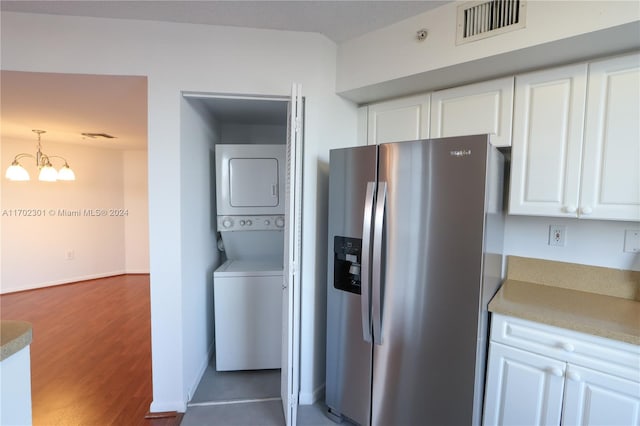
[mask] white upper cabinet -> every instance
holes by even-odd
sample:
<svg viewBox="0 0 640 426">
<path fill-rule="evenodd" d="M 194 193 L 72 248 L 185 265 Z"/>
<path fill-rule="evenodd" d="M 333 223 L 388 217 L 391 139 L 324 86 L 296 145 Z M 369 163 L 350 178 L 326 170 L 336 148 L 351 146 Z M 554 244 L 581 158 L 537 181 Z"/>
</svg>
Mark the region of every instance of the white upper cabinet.
<svg viewBox="0 0 640 426">
<path fill-rule="evenodd" d="M 510 214 L 554 216 L 640 221 L 640 86 L 640 55 L 634 54 L 586 64 L 573 65 L 516 76 L 509 209 Z"/>
<path fill-rule="evenodd" d="M 579 212 L 581 217 L 591 217 L 603 219 L 640 220 L 640 54 L 626 56 L 590 63 L 583 155 L 583 166 Z"/>
<path fill-rule="evenodd" d="M 372 145 L 389 142 L 395 142 L 428 138 L 429 130 L 429 118 L 430 94 L 423 94 L 374 104 L 368 106 L 368 117 L 367 144 Z"/>
<path fill-rule="evenodd" d="M 575 216 L 577 211 L 587 72 L 587 64 L 580 64 L 525 74 L 516 77 L 514 111 L 509 213 L 516 214 L 554 216 Z"/>
<path fill-rule="evenodd" d="M 514 78 L 509 77 L 437 91 L 431 94 L 430 138 L 481 134 L 491 134 L 490 140 L 493 145 L 502 147 L 511 145 Z"/>
<path fill-rule="evenodd" d="M 373 144 L 420 139 L 489 133 L 492 144 L 499 147 L 511 147 L 511 163 L 509 205 L 509 214 L 640 221 L 640 94 L 640 53 L 635 53 L 588 63 L 576 64 L 509 77 L 373 104 L 359 109 L 358 144 Z"/>
</svg>

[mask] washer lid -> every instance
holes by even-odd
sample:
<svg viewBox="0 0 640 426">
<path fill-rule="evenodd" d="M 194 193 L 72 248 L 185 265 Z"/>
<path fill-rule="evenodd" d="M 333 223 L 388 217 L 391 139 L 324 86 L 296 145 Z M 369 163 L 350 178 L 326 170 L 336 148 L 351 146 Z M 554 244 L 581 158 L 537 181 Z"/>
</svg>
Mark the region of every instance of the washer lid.
<svg viewBox="0 0 640 426">
<path fill-rule="evenodd" d="M 283 266 L 272 261 L 231 260 L 228 260 L 214 271 L 214 277 L 252 276 L 283 276 Z"/>
</svg>

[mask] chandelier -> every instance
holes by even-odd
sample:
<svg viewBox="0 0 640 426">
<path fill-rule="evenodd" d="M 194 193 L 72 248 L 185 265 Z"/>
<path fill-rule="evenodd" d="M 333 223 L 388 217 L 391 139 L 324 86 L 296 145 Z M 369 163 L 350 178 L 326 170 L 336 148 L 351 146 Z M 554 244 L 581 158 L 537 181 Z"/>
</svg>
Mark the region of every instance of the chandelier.
<svg viewBox="0 0 640 426">
<path fill-rule="evenodd" d="M 35 159 L 39 172 L 38 180 L 42 181 L 53 182 L 58 180 L 65 181 L 75 181 L 75 174 L 68 164 L 66 159 L 62 157 L 53 155 L 48 155 L 42 152 L 41 147 L 41 134 L 47 132 L 44 130 L 31 130 L 38 135 L 38 142 L 36 156 L 26 153 L 21 153 L 16 155 L 11 165 L 7 168 L 5 176 L 8 179 L 14 181 L 28 181 L 30 178 L 28 171 L 17 161 L 26 157 Z M 58 172 L 52 165 L 50 160 L 56 158 L 64 160 L 64 164 Z"/>
</svg>

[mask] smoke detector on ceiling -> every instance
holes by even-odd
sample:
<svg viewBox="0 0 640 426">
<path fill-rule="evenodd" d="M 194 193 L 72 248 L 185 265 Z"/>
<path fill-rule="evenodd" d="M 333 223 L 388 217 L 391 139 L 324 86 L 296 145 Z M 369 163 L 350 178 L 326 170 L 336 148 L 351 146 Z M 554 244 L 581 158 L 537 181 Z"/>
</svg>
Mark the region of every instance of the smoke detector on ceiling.
<svg viewBox="0 0 640 426">
<path fill-rule="evenodd" d="M 457 17 L 457 31 L 456 44 L 462 44 L 498 35 L 515 30 L 524 28 L 526 20 L 526 0 L 491 0 L 489 1 L 475 1 L 466 3 L 458 6 Z"/>
</svg>

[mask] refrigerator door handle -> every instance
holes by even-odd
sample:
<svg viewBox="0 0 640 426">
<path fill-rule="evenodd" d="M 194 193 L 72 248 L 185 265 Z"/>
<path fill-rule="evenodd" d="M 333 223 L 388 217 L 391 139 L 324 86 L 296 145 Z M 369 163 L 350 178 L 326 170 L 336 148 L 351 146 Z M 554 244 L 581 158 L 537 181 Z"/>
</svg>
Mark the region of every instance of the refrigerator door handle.
<svg viewBox="0 0 640 426">
<path fill-rule="evenodd" d="M 383 343 L 382 334 L 382 260 L 383 229 L 385 216 L 387 186 L 387 182 L 379 182 L 377 191 L 374 228 L 373 244 L 372 275 L 372 309 L 373 334 L 374 344 L 380 345 Z"/>
<path fill-rule="evenodd" d="M 361 256 L 361 309 L 363 337 L 366 342 L 372 343 L 372 335 L 371 331 L 372 327 L 371 320 L 370 300 L 371 276 L 371 234 L 376 184 L 375 182 L 367 182 L 365 205 L 364 207 L 362 251 Z"/>
</svg>

